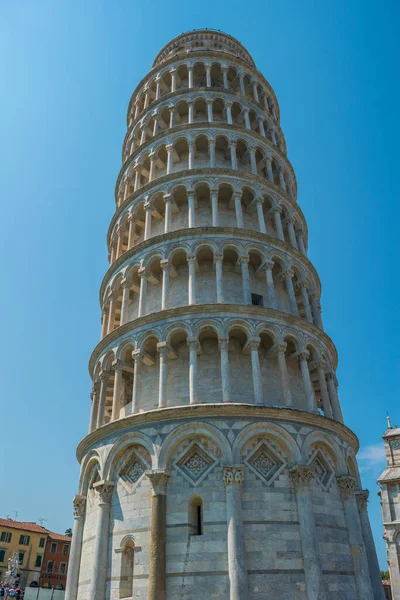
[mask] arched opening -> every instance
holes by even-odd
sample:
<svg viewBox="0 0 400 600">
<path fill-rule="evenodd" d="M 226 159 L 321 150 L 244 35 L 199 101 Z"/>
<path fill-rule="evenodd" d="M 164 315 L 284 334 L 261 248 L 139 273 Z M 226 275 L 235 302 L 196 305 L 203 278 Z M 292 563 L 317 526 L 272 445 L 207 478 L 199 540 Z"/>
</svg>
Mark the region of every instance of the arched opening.
<svg viewBox="0 0 400 600">
<path fill-rule="evenodd" d="M 274 341 L 271 334 L 267 331 L 262 331 L 259 336 L 260 338 L 260 345 L 259 352 L 263 394 L 263 404 L 267 406 L 282 405 L 279 392 L 280 388 L 279 373 L 278 369 L 277 356 L 273 349 Z"/>
<path fill-rule="evenodd" d="M 216 166 L 223 168 L 231 168 L 230 150 L 227 138 L 223 136 L 217 136 L 216 141 L 215 153 L 216 157 Z"/>
<path fill-rule="evenodd" d="M 172 308 L 179 306 L 183 306 L 188 304 L 188 265 L 185 251 L 182 248 L 173 252 L 169 258 L 170 266 L 169 298 L 169 307 Z"/>
<path fill-rule="evenodd" d="M 226 122 L 225 109 L 225 104 L 223 99 L 219 98 L 218 98 L 214 100 L 213 105 L 213 121 L 216 122 Z"/>
<path fill-rule="evenodd" d="M 243 403 L 254 404 L 254 392 L 250 352 L 246 352 L 247 335 L 243 328 L 235 326 L 229 331 L 229 359 L 231 382 L 231 395 L 233 403 Z"/>
<path fill-rule="evenodd" d="M 194 101 L 194 122 L 206 122 L 207 120 L 207 106 L 205 101 L 203 98 L 199 98 Z"/>
<path fill-rule="evenodd" d="M 199 495 L 194 495 L 189 499 L 188 508 L 188 513 L 189 535 L 194 536 L 203 535 L 204 528 L 203 523 L 203 504 L 202 499 Z"/>
<path fill-rule="evenodd" d="M 223 87 L 223 79 L 222 72 L 220 64 L 216 63 L 214 63 L 211 67 L 211 86 L 214 87 Z"/>
<path fill-rule="evenodd" d="M 175 109 L 176 113 L 176 122 L 180 125 L 187 124 L 188 122 L 188 104 L 186 101 L 183 101 L 179 102 Z"/>
<path fill-rule="evenodd" d="M 251 250 L 249 253 L 249 270 L 251 289 L 252 305 L 262 307 L 267 305 L 265 294 L 265 276 L 264 272 L 261 268 L 263 263 L 263 259 L 260 252 Z"/>
<path fill-rule="evenodd" d="M 147 270 L 147 280 L 148 282 L 146 298 L 146 312 L 149 313 L 161 310 L 161 295 L 162 273 L 160 262 L 160 257 L 156 255 L 149 263 L 146 268 Z"/>
<path fill-rule="evenodd" d="M 170 231 L 172 231 L 183 228 L 187 227 L 188 221 L 188 203 L 187 194 L 185 186 L 180 185 L 173 189 L 172 192 L 171 220 L 171 224 Z"/>
<path fill-rule="evenodd" d="M 233 247 L 228 246 L 223 251 L 223 289 L 225 301 L 236 304 L 243 304 L 243 290 L 241 268 L 238 262 L 239 258 L 238 251 Z"/>
<path fill-rule="evenodd" d="M 128 343 L 123 349 L 121 353 L 121 359 L 123 363 L 121 393 L 120 401 L 119 418 L 120 418 L 132 413 L 132 400 L 133 384 L 134 362 L 132 357 L 132 353 L 134 350 L 133 344 Z"/>
<path fill-rule="evenodd" d="M 209 168 L 209 146 L 207 137 L 204 135 L 198 135 L 195 140 L 195 168 Z"/>
<path fill-rule="evenodd" d="M 198 338 L 201 350 L 197 360 L 197 390 L 199 403 L 209 403 L 222 402 L 222 386 L 221 377 L 220 356 L 217 333 L 213 327 L 206 327 L 201 330 Z"/>
<path fill-rule="evenodd" d="M 189 350 L 187 342 L 187 332 L 183 329 L 176 329 L 169 337 L 167 341 L 174 354 L 174 360 L 168 361 L 167 376 L 167 406 L 180 406 L 189 404 Z"/>
<path fill-rule="evenodd" d="M 203 63 L 196 63 L 193 68 L 193 87 L 206 87 L 206 74 L 205 67 Z"/>
<path fill-rule="evenodd" d="M 212 222 L 211 210 L 210 195 L 210 191 L 208 185 L 204 183 L 200 183 L 195 187 L 196 205 L 196 226 L 211 226 Z"/>
<path fill-rule="evenodd" d="M 144 354 L 141 358 L 141 372 L 140 391 L 139 395 L 140 399 L 140 408 L 146 410 L 156 409 L 158 405 L 159 389 L 159 358 L 157 348 L 158 338 L 154 335 L 150 335 L 142 343 L 140 348 Z"/>
<path fill-rule="evenodd" d="M 132 598 L 133 594 L 133 585 L 134 563 L 134 544 L 133 540 L 128 540 L 125 544 L 122 550 L 121 555 L 121 566 L 120 577 L 119 594 L 119 598 Z"/>
<path fill-rule="evenodd" d="M 176 169 L 174 167 L 174 171 L 180 170 L 184 170 L 188 168 L 188 143 L 186 138 L 180 138 L 174 142 L 173 164 L 179 163 Z"/>
<path fill-rule="evenodd" d="M 218 204 L 219 218 L 221 226 L 236 227 L 236 217 L 234 208 L 233 203 L 233 193 L 232 186 L 228 184 L 220 184 L 218 191 Z"/>
</svg>

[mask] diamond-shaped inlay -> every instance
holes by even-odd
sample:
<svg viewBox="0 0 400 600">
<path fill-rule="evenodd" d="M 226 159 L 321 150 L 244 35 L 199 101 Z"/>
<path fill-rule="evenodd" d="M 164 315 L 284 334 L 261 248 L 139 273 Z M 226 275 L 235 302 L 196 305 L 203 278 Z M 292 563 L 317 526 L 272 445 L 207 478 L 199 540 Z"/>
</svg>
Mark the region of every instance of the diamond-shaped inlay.
<svg viewBox="0 0 400 600">
<path fill-rule="evenodd" d="M 147 466 L 141 458 L 133 451 L 128 460 L 125 464 L 120 474 L 123 481 L 130 484 L 134 485 L 140 479 L 147 469 Z"/>
<path fill-rule="evenodd" d="M 251 454 L 246 458 L 245 463 L 252 471 L 266 483 L 271 483 L 279 474 L 286 465 L 285 461 L 265 442 L 260 442 Z"/>
<path fill-rule="evenodd" d="M 317 450 L 314 454 L 309 464 L 315 468 L 315 474 L 317 481 L 319 481 L 323 488 L 326 490 L 328 489 L 331 483 L 334 474 L 332 469 L 329 463 L 320 450 Z"/>
<path fill-rule="evenodd" d="M 218 461 L 211 456 L 201 447 L 194 441 L 175 462 L 174 464 L 178 471 L 185 476 L 188 481 L 194 485 L 198 485 L 208 474 Z"/>
</svg>

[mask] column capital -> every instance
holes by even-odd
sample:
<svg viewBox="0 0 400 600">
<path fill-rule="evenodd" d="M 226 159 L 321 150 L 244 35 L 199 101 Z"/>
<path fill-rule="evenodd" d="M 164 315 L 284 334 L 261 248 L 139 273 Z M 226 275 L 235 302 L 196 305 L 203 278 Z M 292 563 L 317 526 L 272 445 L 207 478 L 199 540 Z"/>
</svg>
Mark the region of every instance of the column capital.
<svg viewBox="0 0 400 600">
<path fill-rule="evenodd" d="M 134 361 L 140 361 L 143 356 L 143 353 L 141 349 L 135 349 L 137 350 L 133 350 L 131 354 Z"/>
<path fill-rule="evenodd" d="M 195 264 L 195 263 L 197 259 L 195 255 L 187 255 L 186 259 L 189 265 L 190 264 Z"/>
<path fill-rule="evenodd" d="M 122 371 L 123 367 L 125 366 L 123 362 L 119 359 L 117 359 L 113 361 L 112 366 L 114 367 L 115 371 Z"/>
<path fill-rule="evenodd" d="M 96 482 L 93 486 L 96 492 L 99 497 L 99 505 L 107 505 L 111 504 L 112 494 L 114 486 L 114 482 L 106 480 Z"/>
<path fill-rule="evenodd" d="M 365 489 L 366 490 L 357 490 L 355 493 L 356 498 L 358 505 L 361 510 L 367 510 L 367 506 L 369 497 L 369 490 Z"/>
<path fill-rule="evenodd" d="M 167 193 L 163 195 L 164 202 L 168 202 L 172 201 L 173 198 L 172 195 L 173 194 Z"/>
<path fill-rule="evenodd" d="M 229 142 L 230 146 L 236 148 L 237 146 L 237 141 L 235 140 L 230 140 Z"/>
<path fill-rule="evenodd" d="M 274 344 L 272 348 L 277 354 L 280 353 L 286 354 L 287 344 L 286 342 L 278 342 Z"/>
<path fill-rule="evenodd" d="M 214 254 L 214 259 L 213 257 L 214 263 L 214 264 L 218 262 L 223 262 L 223 254 L 222 254 L 216 253 L 218 254 Z"/>
<path fill-rule="evenodd" d="M 168 479 L 170 477 L 170 473 L 166 471 L 160 471 L 152 471 L 146 472 L 146 475 L 149 479 L 151 483 L 153 496 L 162 495 L 166 495 Z"/>
<path fill-rule="evenodd" d="M 136 221 L 136 217 L 134 213 L 133 212 L 128 214 L 128 218 L 127 219 L 129 223 L 133 221 Z"/>
<path fill-rule="evenodd" d="M 107 382 L 112 373 L 110 371 L 102 370 L 101 372 L 100 370 L 99 377 L 100 381 L 103 382 L 101 381 Z"/>
<path fill-rule="evenodd" d="M 164 259 L 160 260 L 160 266 L 162 270 L 168 270 L 169 266 L 169 260 L 167 259 Z"/>
<path fill-rule="evenodd" d="M 131 279 L 126 277 L 121 280 L 121 285 L 123 289 L 127 288 L 129 289 L 131 287 L 132 283 Z"/>
<path fill-rule="evenodd" d="M 199 345 L 199 343 L 197 339 L 187 339 L 187 344 L 189 348 L 189 350 L 194 350 L 198 351 Z"/>
<path fill-rule="evenodd" d="M 152 209 L 151 203 L 147 201 L 146 201 L 144 205 L 144 210 L 147 211 L 151 211 Z"/>
<path fill-rule="evenodd" d="M 73 499 L 73 508 L 74 518 L 83 518 L 85 514 L 86 506 L 86 497 L 81 495 L 75 495 Z"/>
<path fill-rule="evenodd" d="M 354 478 L 351 476 L 339 476 L 337 480 L 341 495 L 342 500 L 348 500 L 354 495 L 356 483 Z"/>
<path fill-rule="evenodd" d="M 269 212 L 274 213 L 282 213 L 282 207 L 279 205 L 274 205 L 270 210 Z"/>
<path fill-rule="evenodd" d="M 145 278 L 147 274 L 146 268 L 144 267 L 142 267 L 138 269 L 138 274 L 141 279 Z"/>
<path fill-rule="evenodd" d="M 92 385 L 92 396 L 96 394 L 100 391 L 101 382 L 96 380 Z"/>
<path fill-rule="evenodd" d="M 264 202 L 264 197 L 260 196 L 256 196 L 256 198 L 254 200 L 255 203 L 258 204 L 262 205 Z"/>
<path fill-rule="evenodd" d="M 159 342 L 161 343 L 157 343 L 157 350 L 159 353 L 161 357 L 165 358 L 167 355 L 168 347 L 167 342 Z"/>
<path fill-rule="evenodd" d="M 298 356 L 300 360 L 305 360 L 307 361 L 309 359 L 310 353 L 307 349 L 301 351 L 296 355 Z"/>
<path fill-rule="evenodd" d="M 250 259 L 249 256 L 240 256 L 239 259 L 239 264 L 242 265 L 243 263 L 248 264 Z"/>
<path fill-rule="evenodd" d="M 247 348 L 251 351 L 258 351 L 260 344 L 260 339 L 250 339 L 247 343 Z"/>
<path fill-rule="evenodd" d="M 303 281 L 300 281 L 296 283 L 296 287 L 301 288 L 307 288 L 307 282 L 305 280 L 301 280 Z"/>
<path fill-rule="evenodd" d="M 226 101 L 228 102 L 225 102 L 225 107 L 229 107 L 231 108 L 233 104 L 234 103 L 230 101 Z"/>
<path fill-rule="evenodd" d="M 294 271 L 290 269 L 286 269 L 288 270 L 282 272 L 281 274 L 282 278 L 293 278 L 294 276 Z"/>
<path fill-rule="evenodd" d="M 209 145 L 214 145 L 216 144 L 216 140 L 214 139 L 209 139 L 208 141 Z"/>
<path fill-rule="evenodd" d="M 315 469 L 308 465 L 294 465 L 290 470 L 290 475 L 293 483 L 295 487 L 298 491 L 304 491 L 309 485 L 313 479 L 315 475 Z"/>
<path fill-rule="evenodd" d="M 244 481 L 244 466 L 225 466 L 222 468 L 223 476 L 223 482 L 225 488 L 236 486 L 237 487 L 241 487 Z"/>
<path fill-rule="evenodd" d="M 267 261 L 269 260 L 265 261 L 264 265 L 263 265 L 266 269 L 270 269 L 272 270 L 275 264 L 273 261 Z"/>
<path fill-rule="evenodd" d="M 318 369 L 320 368 L 324 370 L 326 366 L 326 361 L 323 359 L 319 359 L 321 360 L 318 360 L 313 363 L 313 367 Z"/>
</svg>

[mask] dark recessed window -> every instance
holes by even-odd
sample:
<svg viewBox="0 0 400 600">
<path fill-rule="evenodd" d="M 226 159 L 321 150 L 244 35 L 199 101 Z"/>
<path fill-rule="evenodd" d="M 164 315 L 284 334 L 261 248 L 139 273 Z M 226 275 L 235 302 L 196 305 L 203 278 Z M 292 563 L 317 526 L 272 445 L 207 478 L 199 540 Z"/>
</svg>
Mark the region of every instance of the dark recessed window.
<svg viewBox="0 0 400 600">
<path fill-rule="evenodd" d="M 252 305 L 259 306 L 263 306 L 263 296 L 256 294 L 251 293 L 252 301 Z"/>
</svg>

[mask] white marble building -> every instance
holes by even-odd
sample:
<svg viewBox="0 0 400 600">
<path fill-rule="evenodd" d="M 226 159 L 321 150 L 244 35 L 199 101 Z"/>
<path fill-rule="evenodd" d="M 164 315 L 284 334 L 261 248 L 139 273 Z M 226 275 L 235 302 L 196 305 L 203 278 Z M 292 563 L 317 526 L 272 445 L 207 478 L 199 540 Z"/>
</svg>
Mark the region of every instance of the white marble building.
<svg viewBox="0 0 400 600">
<path fill-rule="evenodd" d="M 67 589 L 67 600 L 146 600 L 286 600 L 370 600 L 383 598 L 378 565 L 356 461 L 358 438 L 344 425 L 337 393 L 335 346 L 323 329 L 319 299 L 321 291 L 319 277 L 307 256 L 307 224 L 297 202 L 296 177 L 287 156 L 276 96 L 245 48 L 231 36 L 212 30 L 199 30 L 178 36 L 163 48 L 133 94 L 128 111 L 128 130 L 123 146 L 123 164 L 116 186 L 116 210 L 108 232 L 110 265 L 101 286 L 102 336 L 89 361 L 93 386 L 90 430 L 76 450 L 82 473 L 74 502 L 75 523 Z"/>
<path fill-rule="evenodd" d="M 384 441 L 387 463 L 387 467 L 381 475 L 378 480 L 380 487 L 381 506 L 384 529 L 384 538 L 386 542 L 388 562 L 393 600 L 400 600 L 400 428 L 396 426 L 392 427 L 388 417 L 388 428 L 383 437 Z"/>
</svg>

